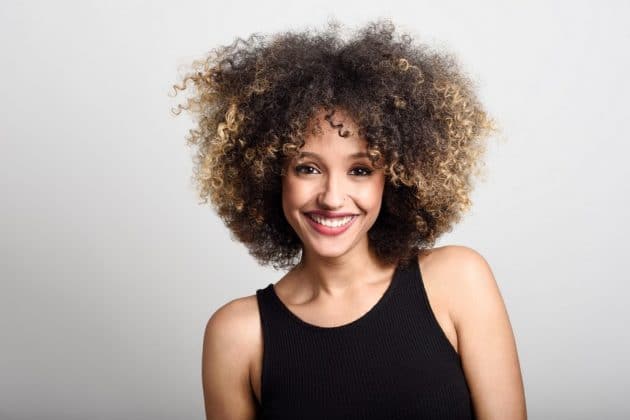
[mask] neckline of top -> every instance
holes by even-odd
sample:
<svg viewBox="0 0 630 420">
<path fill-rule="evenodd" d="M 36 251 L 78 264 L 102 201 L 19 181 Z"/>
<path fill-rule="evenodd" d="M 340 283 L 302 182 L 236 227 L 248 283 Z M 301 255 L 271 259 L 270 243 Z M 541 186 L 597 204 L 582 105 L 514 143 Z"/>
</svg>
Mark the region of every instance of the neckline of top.
<svg viewBox="0 0 630 420">
<path fill-rule="evenodd" d="M 354 320 L 344 324 L 330 327 L 313 324 L 302 319 L 289 309 L 279 297 L 276 292 L 273 283 L 269 283 L 270 294 L 279 305 L 294 321 L 310 329 L 321 331 L 339 331 L 349 329 L 361 324 L 362 323 L 380 309 L 392 294 L 397 284 L 403 268 L 403 266 L 399 263 L 396 267 L 389 283 L 385 291 L 373 306 L 366 312 Z"/>
</svg>

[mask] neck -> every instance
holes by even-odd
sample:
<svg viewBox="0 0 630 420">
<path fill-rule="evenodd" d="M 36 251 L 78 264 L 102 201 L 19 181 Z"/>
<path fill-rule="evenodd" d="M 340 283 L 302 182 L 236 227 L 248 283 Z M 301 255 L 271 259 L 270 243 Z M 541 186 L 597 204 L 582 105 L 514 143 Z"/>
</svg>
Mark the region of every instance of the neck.
<svg viewBox="0 0 630 420">
<path fill-rule="evenodd" d="M 382 279 L 384 274 L 389 272 L 392 268 L 382 263 L 370 248 L 366 240 L 356 246 L 348 253 L 335 257 L 326 257 L 304 250 L 300 262 L 295 269 L 298 276 L 304 280 L 304 285 L 311 289 L 314 295 L 322 293 L 333 296 L 343 295 L 348 291 L 367 284 L 375 283 Z"/>
</svg>

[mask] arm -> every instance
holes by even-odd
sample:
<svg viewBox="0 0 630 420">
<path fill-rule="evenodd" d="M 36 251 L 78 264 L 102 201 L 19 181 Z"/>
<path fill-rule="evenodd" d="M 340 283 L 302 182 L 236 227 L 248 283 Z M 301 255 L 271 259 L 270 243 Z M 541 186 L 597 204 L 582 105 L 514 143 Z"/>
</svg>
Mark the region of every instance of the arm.
<svg viewBox="0 0 630 420">
<path fill-rule="evenodd" d="M 218 309 L 211 317 L 208 322 L 204 333 L 202 359 L 202 379 L 206 416 L 207 420 L 248 420 L 255 419 L 256 413 L 256 402 L 251 389 L 249 378 L 249 350 L 250 346 L 247 339 L 247 331 L 245 306 L 240 300 L 235 300 Z"/>
<path fill-rule="evenodd" d="M 457 246 L 450 250 L 457 272 L 456 278 L 457 288 L 452 307 L 452 317 L 458 335 L 459 351 L 464 372 L 470 389 L 476 416 L 481 420 L 501 419 L 522 420 L 527 419 L 524 390 L 514 336 L 505 306 L 498 287 L 491 270 L 484 258 L 474 250 L 466 247 Z"/>
</svg>

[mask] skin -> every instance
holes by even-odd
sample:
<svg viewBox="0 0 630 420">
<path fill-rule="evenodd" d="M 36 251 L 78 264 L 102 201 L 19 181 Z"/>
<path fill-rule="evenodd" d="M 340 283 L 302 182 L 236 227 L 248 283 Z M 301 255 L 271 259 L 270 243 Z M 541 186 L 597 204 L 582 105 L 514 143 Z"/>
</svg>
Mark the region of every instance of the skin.
<svg viewBox="0 0 630 420">
<path fill-rule="evenodd" d="M 382 265 L 369 250 L 367 232 L 376 220 L 380 207 L 385 178 L 381 170 L 374 170 L 368 158 L 350 159 L 348 155 L 366 150 L 366 141 L 355 136 L 340 138 L 336 129 L 323 122 L 321 135 L 308 137 L 302 150 L 316 153 L 319 157 L 287 162 L 287 176 L 283 180 L 283 210 L 287 219 L 302 241 L 304 248 L 303 260 L 274 285 L 277 294 L 287 307 L 301 319 L 314 325 L 330 327 L 349 323 L 366 313 L 379 300 L 391 281 L 396 266 Z M 489 265 L 479 253 L 465 246 L 450 245 L 426 250 L 417 256 L 431 306 L 439 325 L 460 356 L 477 419 L 527 419 L 525 398 L 515 340 L 504 303 Z M 204 335 L 202 362 L 202 378 L 207 419 L 255 419 L 261 393 L 263 341 L 256 294 L 232 300 L 221 307 L 209 318 Z M 311 228 L 303 212 L 315 209 L 349 212 L 359 215 L 350 229 L 338 236 L 323 236 Z M 342 113 L 335 113 L 334 119 L 355 132 L 352 122 Z M 359 167 L 373 170 L 369 176 Z"/>
</svg>

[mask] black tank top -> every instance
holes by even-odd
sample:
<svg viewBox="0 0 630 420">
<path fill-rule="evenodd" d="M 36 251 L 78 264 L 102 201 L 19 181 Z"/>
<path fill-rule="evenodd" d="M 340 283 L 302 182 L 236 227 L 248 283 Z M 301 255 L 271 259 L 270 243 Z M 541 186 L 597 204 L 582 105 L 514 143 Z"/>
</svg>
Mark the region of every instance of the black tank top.
<svg viewBox="0 0 630 420">
<path fill-rule="evenodd" d="M 258 419 L 284 420 L 337 419 L 474 419 L 469 390 L 462 370 L 460 358 L 438 323 L 430 307 L 416 258 L 408 265 L 398 265 L 386 292 L 370 310 L 355 321 L 337 327 L 321 327 L 306 322 L 298 317 L 278 298 L 272 284 L 256 291 L 264 339 L 261 385 L 261 402 Z"/>
</svg>

